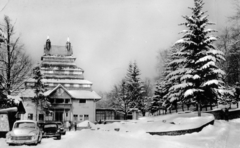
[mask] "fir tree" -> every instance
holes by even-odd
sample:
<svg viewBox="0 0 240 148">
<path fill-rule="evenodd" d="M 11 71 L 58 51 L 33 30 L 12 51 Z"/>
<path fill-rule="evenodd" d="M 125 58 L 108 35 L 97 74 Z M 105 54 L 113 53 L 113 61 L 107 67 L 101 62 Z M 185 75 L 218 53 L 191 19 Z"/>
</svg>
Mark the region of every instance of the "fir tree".
<svg viewBox="0 0 240 148">
<path fill-rule="evenodd" d="M 122 80 L 120 85 L 114 87 L 114 88 L 111 93 L 112 99 L 111 97 L 112 102 L 111 100 L 111 106 L 117 110 L 118 111 L 123 113 L 124 114 L 124 118 L 126 121 L 128 113 L 132 112 L 131 111 L 132 103 L 133 103 L 131 99 L 130 100 L 127 94 L 127 89 L 125 80 Z"/>
<path fill-rule="evenodd" d="M 209 34 L 215 31 L 211 29 L 206 29 L 207 26 L 213 24 L 209 22 L 208 18 L 202 10 L 204 4 L 202 0 L 194 0 L 194 6 L 196 7 L 190 8 L 192 11 L 192 16 L 186 16 L 183 18 L 187 21 L 181 25 L 186 25 L 187 30 L 182 30 L 183 37 L 174 44 L 181 47 L 180 51 L 173 55 L 180 57 L 174 60 L 171 64 L 180 65 L 178 69 L 172 72 L 167 75 L 168 80 L 176 80 L 177 83 L 172 86 L 169 91 L 173 93 L 179 94 L 179 97 L 186 101 L 189 100 L 196 102 L 198 109 L 198 115 L 201 116 L 200 107 L 201 105 L 211 101 L 216 101 L 216 100 L 221 92 L 221 90 L 224 86 L 224 82 L 222 80 L 225 73 L 215 64 L 218 62 L 224 60 L 223 53 L 215 48 L 212 43 L 217 39 Z M 176 101 L 174 100 L 178 98 L 172 98 L 171 102 Z"/>
<path fill-rule="evenodd" d="M 141 111 L 143 116 L 145 116 L 145 112 L 147 111 L 146 105 L 147 105 L 145 100 L 149 98 L 148 97 L 144 97 L 143 93 L 144 93 L 143 83 L 141 82 L 140 77 L 140 71 L 135 61 L 132 65 L 130 62 L 127 75 L 125 79 L 126 80 L 127 96 L 130 101 L 131 99 L 132 104 L 131 108 L 137 108 Z"/>
<path fill-rule="evenodd" d="M 178 68 L 179 68 L 179 64 L 172 63 L 172 61 L 177 59 L 180 57 L 173 54 L 175 54 L 178 52 L 180 47 L 178 46 L 174 46 L 174 47 L 167 51 L 165 59 L 166 59 L 163 68 L 163 72 L 161 75 L 160 79 L 156 83 L 154 95 L 152 103 L 150 107 L 151 112 L 152 111 L 156 111 L 160 109 L 164 109 L 166 113 L 166 111 L 171 108 L 171 104 L 169 100 L 170 100 L 169 98 L 176 100 L 178 99 L 175 99 L 179 97 L 179 93 L 169 92 L 169 88 L 179 81 L 180 80 L 174 79 L 172 79 L 173 77 L 170 79 L 167 79 L 167 75 L 172 72 Z M 152 107 L 154 108 L 151 109 L 151 106 Z"/>
<path fill-rule="evenodd" d="M 164 80 L 160 81 L 158 81 L 155 86 L 155 89 L 153 99 L 149 108 L 149 111 L 153 114 L 155 112 L 160 110 L 164 108 L 163 105 L 163 104 L 165 101 L 164 97 L 167 93 L 166 85 Z"/>
<path fill-rule="evenodd" d="M 44 87 L 44 83 L 42 81 L 43 77 L 41 73 L 40 66 L 36 66 L 33 70 L 33 78 L 35 79 L 35 83 L 34 87 L 35 97 L 33 99 L 34 104 L 35 102 L 36 111 L 35 109 L 36 117 L 36 122 L 38 119 L 38 112 L 39 106 L 41 110 L 44 109 L 48 109 L 50 106 L 50 104 L 47 99 L 44 95 L 45 88 Z"/>
</svg>

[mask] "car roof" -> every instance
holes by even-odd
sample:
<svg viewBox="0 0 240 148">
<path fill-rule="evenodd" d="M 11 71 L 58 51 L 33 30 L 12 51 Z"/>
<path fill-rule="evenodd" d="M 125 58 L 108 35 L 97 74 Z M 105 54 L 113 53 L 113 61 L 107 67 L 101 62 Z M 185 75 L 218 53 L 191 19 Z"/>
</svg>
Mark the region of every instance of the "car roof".
<svg viewBox="0 0 240 148">
<path fill-rule="evenodd" d="M 37 123 L 37 121 L 29 120 L 16 120 L 18 121 L 14 121 L 18 123 L 19 122 L 28 122 Z"/>
<path fill-rule="evenodd" d="M 58 124 L 55 122 L 46 122 L 43 124 Z"/>
</svg>

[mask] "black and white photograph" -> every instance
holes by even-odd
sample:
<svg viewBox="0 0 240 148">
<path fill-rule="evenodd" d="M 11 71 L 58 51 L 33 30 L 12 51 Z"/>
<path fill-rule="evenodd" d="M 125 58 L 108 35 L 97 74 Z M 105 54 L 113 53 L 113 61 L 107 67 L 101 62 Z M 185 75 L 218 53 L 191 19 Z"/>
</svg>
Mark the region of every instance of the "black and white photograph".
<svg viewBox="0 0 240 148">
<path fill-rule="evenodd" d="M 240 148 L 240 37 L 240 0 L 0 0 L 0 148 L 26 148 L 30 147 L 43 148 Z"/>
</svg>

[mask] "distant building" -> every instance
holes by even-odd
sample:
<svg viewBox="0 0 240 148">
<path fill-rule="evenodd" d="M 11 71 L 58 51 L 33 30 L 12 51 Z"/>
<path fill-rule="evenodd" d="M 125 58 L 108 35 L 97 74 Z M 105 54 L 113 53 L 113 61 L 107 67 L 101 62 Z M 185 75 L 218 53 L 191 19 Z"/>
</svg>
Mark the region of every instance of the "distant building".
<svg viewBox="0 0 240 148">
<path fill-rule="evenodd" d="M 48 38 L 44 50 L 44 54 L 41 58 L 41 71 L 44 77 L 43 82 L 47 86 L 47 90 L 44 95 L 48 97 L 52 105 L 50 113 L 46 113 L 38 106 L 38 120 L 44 120 L 65 121 L 69 120 L 75 122 L 80 122 L 85 120 L 89 120 L 93 122 L 96 120 L 96 101 L 100 100 L 101 98 L 97 93 L 92 90 L 92 83 L 89 81 L 84 79 L 83 73 L 84 73 L 83 69 L 79 68 L 75 63 L 76 58 L 72 56 L 73 53 L 71 44 L 69 40 L 67 41 L 66 46 L 61 46 L 51 45 L 51 42 Z M 35 80 L 32 77 L 25 82 L 25 90 L 20 93 L 21 97 L 24 101 L 23 103 L 27 113 L 20 118 L 24 119 L 29 119 L 36 120 L 36 109 L 35 105 L 32 101 L 32 99 L 35 95 L 33 88 Z"/>
<path fill-rule="evenodd" d="M 124 120 L 124 113 L 121 112 L 116 109 L 110 108 L 97 108 L 96 111 L 96 120 L 97 122 L 102 121 L 110 122 L 116 120 Z M 139 110 L 134 108 L 135 109 L 131 109 L 131 112 L 128 113 L 126 121 L 127 120 L 137 120 L 138 118 Z"/>
</svg>

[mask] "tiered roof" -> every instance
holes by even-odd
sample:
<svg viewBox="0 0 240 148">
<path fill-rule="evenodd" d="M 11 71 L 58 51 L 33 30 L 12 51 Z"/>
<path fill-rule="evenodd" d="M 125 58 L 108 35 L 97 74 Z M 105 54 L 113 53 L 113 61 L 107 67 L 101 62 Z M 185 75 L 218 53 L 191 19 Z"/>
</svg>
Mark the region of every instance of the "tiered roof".
<svg viewBox="0 0 240 148">
<path fill-rule="evenodd" d="M 69 94 L 74 98 L 96 99 L 100 99 L 100 95 L 99 97 L 92 89 L 92 82 L 89 81 L 84 79 L 83 73 L 84 73 L 83 69 L 79 68 L 76 64 L 75 62 L 76 58 L 72 56 L 72 47 L 70 42 L 68 41 L 65 46 L 57 46 L 53 45 L 52 47 L 50 40 L 48 39 L 45 46 L 44 50 L 44 54 L 41 58 L 42 62 L 41 63 L 41 70 L 44 79 L 42 81 L 47 87 L 48 91 L 44 95 L 48 95 L 53 91 L 60 86 L 64 87 Z M 26 90 L 21 94 L 25 97 L 30 96 L 28 97 L 33 96 L 34 92 L 32 91 L 31 91 L 33 86 L 34 86 L 35 79 L 31 78 L 25 82 Z"/>
</svg>

